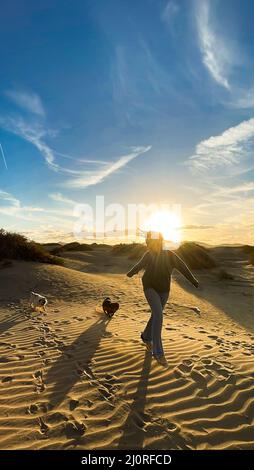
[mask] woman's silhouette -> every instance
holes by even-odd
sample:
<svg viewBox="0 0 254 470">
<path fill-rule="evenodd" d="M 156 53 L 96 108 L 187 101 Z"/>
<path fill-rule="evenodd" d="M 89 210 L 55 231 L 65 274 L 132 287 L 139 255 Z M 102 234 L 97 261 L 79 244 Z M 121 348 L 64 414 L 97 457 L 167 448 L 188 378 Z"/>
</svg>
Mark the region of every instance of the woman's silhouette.
<svg viewBox="0 0 254 470">
<path fill-rule="evenodd" d="M 197 279 L 193 275 L 182 259 L 173 252 L 164 248 L 164 242 L 163 237 L 160 233 L 148 232 L 146 238 L 146 244 L 148 249 L 140 260 L 127 274 L 128 278 L 136 274 L 144 268 L 144 273 L 142 277 L 142 281 L 145 297 L 151 309 L 151 316 L 141 336 L 142 341 L 144 342 L 148 350 L 152 352 L 155 359 L 162 365 L 167 367 L 168 363 L 164 355 L 163 347 L 161 337 L 163 318 L 163 310 L 168 299 L 170 290 L 170 284 L 172 271 L 176 269 L 197 288 L 199 284 Z"/>
</svg>

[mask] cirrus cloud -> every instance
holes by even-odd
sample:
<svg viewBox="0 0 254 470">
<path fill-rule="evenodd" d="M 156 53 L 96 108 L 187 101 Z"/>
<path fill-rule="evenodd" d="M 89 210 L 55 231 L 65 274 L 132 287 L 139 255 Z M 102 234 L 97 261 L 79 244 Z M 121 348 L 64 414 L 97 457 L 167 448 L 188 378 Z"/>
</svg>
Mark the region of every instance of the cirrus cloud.
<svg viewBox="0 0 254 470">
<path fill-rule="evenodd" d="M 254 118 L 244 121 L 237 125 L 229 128 L 220 134 L 209 138 L 200 142 L 196 147 L 195 152 L 188 160 L 187 164 L 195 171 L 205 171 L 217 169 L 220 167 L 228 167 L 239 163 L 249 155 L 249 151 L 254 138 Z"/>
<path fill-rule="evenodd" d="M 40 116 L 44 116 L 45 114 L 45 110 L 42 103 L 41 99 L 39 95 L 33 92 L 29 92 L 17 90 L 7 90 L 6 89 L 5 94 L 13 103 L 27 111 L 31 112 Z"/>
</svg>

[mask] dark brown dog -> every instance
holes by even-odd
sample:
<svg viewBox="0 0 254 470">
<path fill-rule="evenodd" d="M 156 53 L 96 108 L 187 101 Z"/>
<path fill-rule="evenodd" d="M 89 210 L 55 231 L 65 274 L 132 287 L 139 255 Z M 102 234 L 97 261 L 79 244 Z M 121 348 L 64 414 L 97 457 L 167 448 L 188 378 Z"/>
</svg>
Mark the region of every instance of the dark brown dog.
<svg viewBox="0 0 254 470">
<path fill-rule="evenodd" d="M 103 301 L 102 306 L 103 310 L 106 315 L 111 318 L 119 308 L 119 303 L 115 302 L 116 303 L 111 302 L 110 298 L 108 297 Z"/>
</svg>

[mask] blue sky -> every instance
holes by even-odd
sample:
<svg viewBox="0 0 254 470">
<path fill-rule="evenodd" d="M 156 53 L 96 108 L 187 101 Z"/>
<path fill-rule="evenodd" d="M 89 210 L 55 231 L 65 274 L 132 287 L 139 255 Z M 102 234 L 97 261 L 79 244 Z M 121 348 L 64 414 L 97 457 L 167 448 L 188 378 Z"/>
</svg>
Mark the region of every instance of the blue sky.
<svg viewBox="0 0 254 470">
<path fill-rule="evenodd" d="M 105 204 L 154 203 L 181 204 L 184 227 L 184 238 L 218 243 L 227 242 L 253 243 L 254 187 L 254 59 L 253 3 L 246 0 L 79 0 L 24 1 L 3 0 L 1 7 L 0 30 L 0 225 L 7 229 L 21 231 L 38 240 L 67 239 L 73 228 L 73 208 L 76 203 L 88 203 L 94 206 L 96 195 L 105 195 Z"/>
</svg>

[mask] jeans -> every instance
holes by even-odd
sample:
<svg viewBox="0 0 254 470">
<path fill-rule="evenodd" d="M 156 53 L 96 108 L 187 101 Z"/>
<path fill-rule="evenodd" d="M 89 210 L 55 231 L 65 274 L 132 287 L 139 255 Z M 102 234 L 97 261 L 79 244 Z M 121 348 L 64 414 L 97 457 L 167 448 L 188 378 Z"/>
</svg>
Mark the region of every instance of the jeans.
<svg viewBox="0 0 254 470">
<path fill-rule="evenodd" d="M 153 345 L 153 354 L 159 356 L 164 354 L 162 343 L 161 335 L 163 320 L 163 310 L 167 301 L 170 292 L 165 292 L 159 293 L 152 288 L 148 288 L 143 290 L 147 301 L 151 309 L 151 316 L 146 326 L 142 336 L 145 341 L 152 341 Z"/>
</svg>

